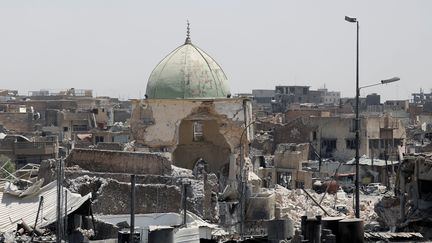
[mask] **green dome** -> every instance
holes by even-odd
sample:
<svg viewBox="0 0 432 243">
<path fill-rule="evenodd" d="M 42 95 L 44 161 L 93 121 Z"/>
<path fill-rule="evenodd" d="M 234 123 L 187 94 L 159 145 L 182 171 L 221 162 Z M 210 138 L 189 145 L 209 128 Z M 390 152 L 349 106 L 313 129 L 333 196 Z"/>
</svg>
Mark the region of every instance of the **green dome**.
<svg viewBox="0 0 432 243">
<path fill-rule="evenodd" d="M 191 99 L 214 98 L 226 98 L 230 93 L 226 75 L 216 61 L 195 45 L 193 45 L 188 37 L 185 44 L 175 49 L 158 64 L 152 72 L 148 81 L 146 91 L 147 98 L 156 99 Z"/>
</svg>

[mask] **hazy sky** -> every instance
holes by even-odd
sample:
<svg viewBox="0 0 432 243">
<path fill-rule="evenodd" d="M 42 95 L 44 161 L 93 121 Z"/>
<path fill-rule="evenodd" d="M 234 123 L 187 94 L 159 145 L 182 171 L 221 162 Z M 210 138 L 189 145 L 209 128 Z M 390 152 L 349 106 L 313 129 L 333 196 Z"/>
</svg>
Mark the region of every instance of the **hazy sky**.
<svg viewBox="0 0 432 243">
<path fill-rule="evenodd" d="M 385 99 L 409 99 L 412 92 L 417 92 L 422 88 L 428 93 L 432 87 L 432 1 L 398 0 L 342 1 L 320 0 L 278 1 L 226 0 L 210 1 L 198 0 L 148 1 L 68 0 L 44 0 L 34 1 L 0 0 L 0 88 L 18 89 L 22 93 L 32 90 L 46 89 L 55 91 L 68 88 L 93 89 L 97 95 L 108 95 L 125 99 L 143 97 L 149 75 L 158 62 L 171 51 L 185 42 L 186 19 L 190 19 L 192 42 L 206 51 L 221 65 L 228 77 L 232 93 L 249 92 L 253 89 L 273 89 L 275 85 L 308 85 L 315 89 L 325 86 L 331 90 L 340 90 L 343 96 L 353 96 L 355 89 L 355 24 L 344 21 L 344 15 L 356 16 L 360 22 L 360 81 L 362 85 L 378 82 L 382 79 L 398 76 L 402 79 L 398 83 L 362 90 L 362 96 L 376 91 Z"/>
</svg>

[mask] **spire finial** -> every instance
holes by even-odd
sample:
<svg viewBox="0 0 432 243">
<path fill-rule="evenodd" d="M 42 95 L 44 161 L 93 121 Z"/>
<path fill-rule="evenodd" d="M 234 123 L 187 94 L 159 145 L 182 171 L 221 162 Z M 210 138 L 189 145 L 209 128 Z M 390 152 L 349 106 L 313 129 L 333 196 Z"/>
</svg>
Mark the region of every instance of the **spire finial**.
<svg viewBox="0 0 432 243">
<path fill-rule="evenodd" d="M 185 44 L 191 44 L 190 33 L 190 24 L 188 19 L 187 22 L 187 33 L 186 31 L 187 35 L 186 40 L 185 39 Z"/>
</svg>

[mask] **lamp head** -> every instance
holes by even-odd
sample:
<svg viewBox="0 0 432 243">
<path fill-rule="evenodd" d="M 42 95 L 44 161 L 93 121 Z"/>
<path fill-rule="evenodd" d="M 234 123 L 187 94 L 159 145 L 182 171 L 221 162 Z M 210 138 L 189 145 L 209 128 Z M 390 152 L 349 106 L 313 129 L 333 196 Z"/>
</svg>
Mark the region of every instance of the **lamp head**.
<svg viewBox="0 0 432 243">
<path fill-rule="evenodd" d="M 386 84 L 398 81 L 401 79 L 398 77 L 394 77 L 389 79 L 383 80 L 381 80 L 382 85 L 383 84 Z"/>
<path fill-rule="evenodd" d="M 345 20 L 352 23 L 356 23 L 358 21 L 356 20 L 358 19 L 354 18 L 348 16 L 345 16 Z"/>
</svg>

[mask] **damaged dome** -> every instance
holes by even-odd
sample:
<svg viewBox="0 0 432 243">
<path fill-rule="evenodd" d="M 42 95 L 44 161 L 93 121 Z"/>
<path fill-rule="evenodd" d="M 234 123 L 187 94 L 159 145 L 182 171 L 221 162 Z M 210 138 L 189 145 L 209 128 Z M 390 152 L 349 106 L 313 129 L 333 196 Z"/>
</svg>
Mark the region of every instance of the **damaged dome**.
<svg viewBox="0 0 432 243">
<path fill-rule="evenodd" d="M 155 68 L 152 72 L 149 78 L 146 90 L 146 94 L 147 98 L 156 99 L 185 99 L 220 98 L 226 98 L 230 96 L 229 85 L 228 87 L 227 78 L 221 67 L 217 64 L 215 60 L 198 47 L 192 44 L 189 34 L 189 27 L 188 34 L 184 45 L 178 47 L 162 60 Z"/>
</svg>

